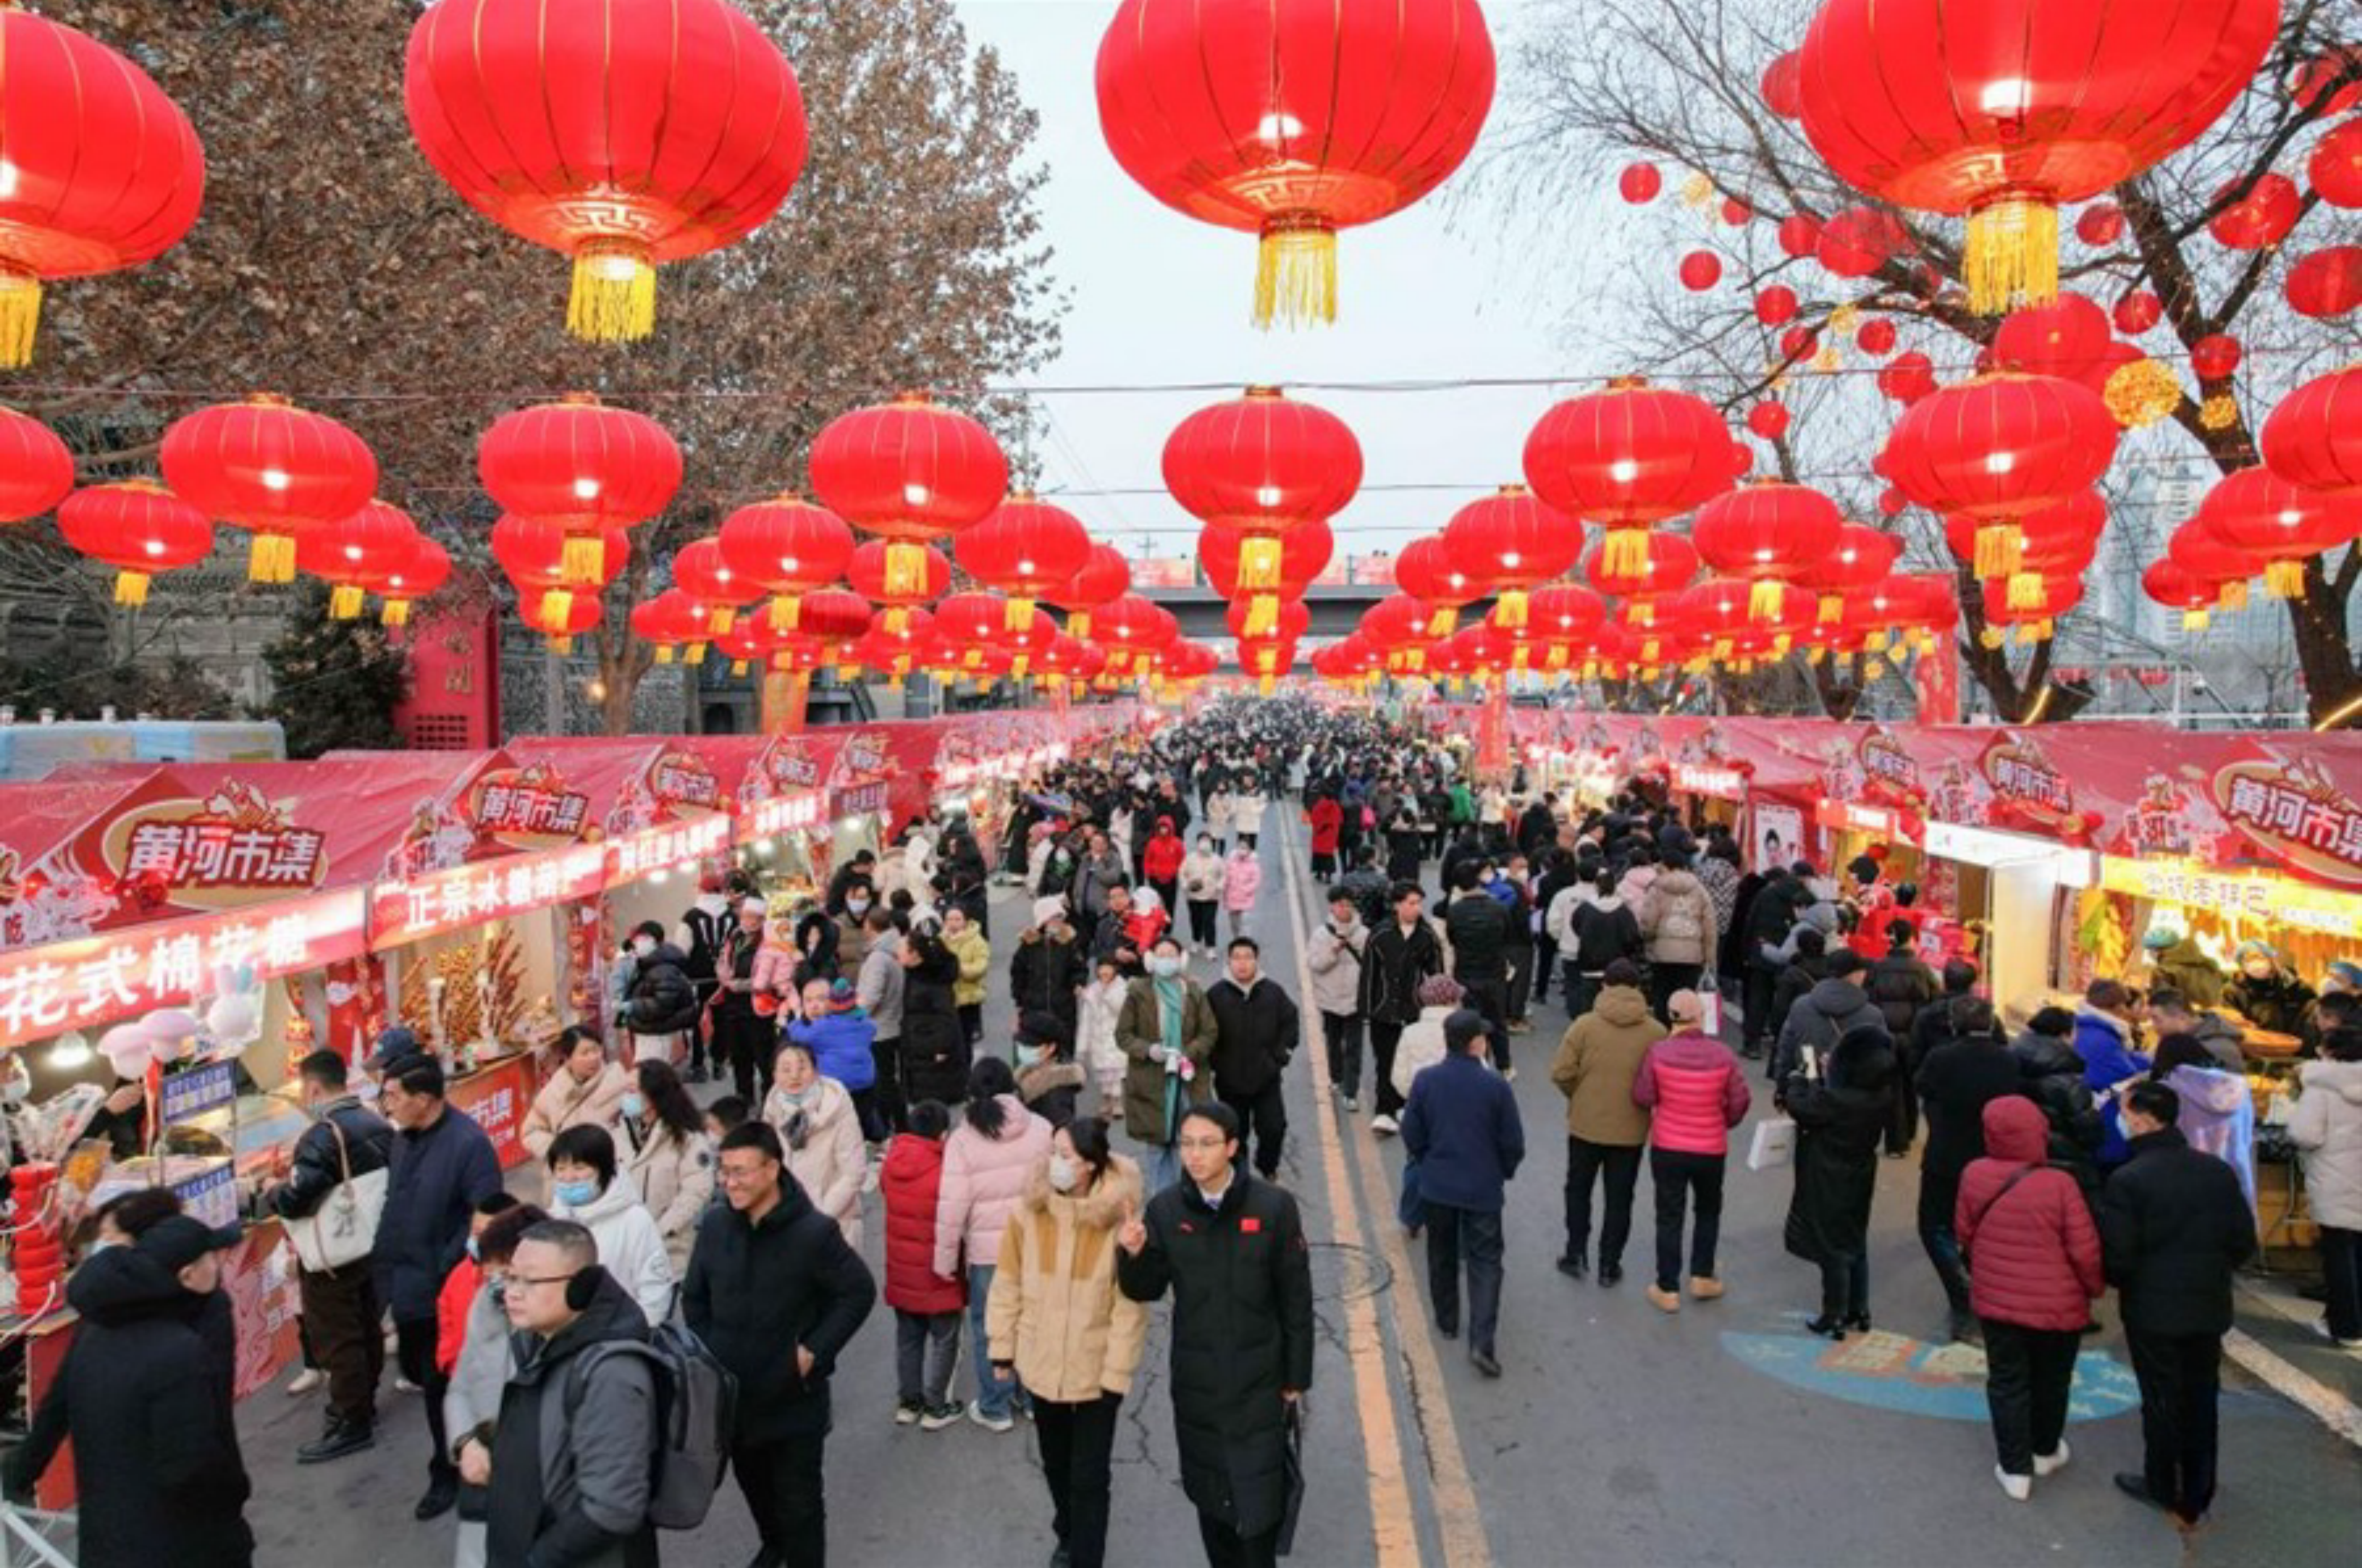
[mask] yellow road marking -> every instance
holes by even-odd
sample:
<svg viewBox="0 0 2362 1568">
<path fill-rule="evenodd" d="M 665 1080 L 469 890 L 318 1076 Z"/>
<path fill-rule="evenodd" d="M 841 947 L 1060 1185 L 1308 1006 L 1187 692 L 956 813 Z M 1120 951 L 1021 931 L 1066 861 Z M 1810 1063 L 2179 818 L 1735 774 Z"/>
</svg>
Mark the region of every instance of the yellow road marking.
<svg viewBox="0 0 2362 1568">
<path fill-rule="evenodd" d="M 1414 1271 L 1399 1228 L 1382 1215 L 1374 1221 L 1374 1242 L 1400 1287 L 1393 1293 L 1407 1383 L 1418 1403 L 1430 1484 L 1447 1568 L 1490 1568 L 1489 1545 L 1451 1410 L 1449 1395 L 1429 1335 L 1421 1270 Z M 1409 1524 L 1409 1497 L 1403 1481 L 1391 1391 L 1385 1377 L 1374 1304 L 1367 1296 L 1349 1305 L 1349 1344 L 1370 1459 L 1371 1488 L 1381 1563 L 1388 1562 L 1390 1509 L 1399 1508 L 1407 1538 L 1400 1562 L 1418 1562 L 1415 1531 Z M 1310 1056 L 1325 1179 L 1333 1195 L 1340 1242 L 1361 1246 L 1362 1218 L 1347 1179 L 1317 1010 L 1311 1004 L 1307 930 L 1297 877 L 1294 824 L 1286 802 L 1278 802 L 1281 855 L 1297 961 L 1306 1047 Z M 1370 1138 L 1352 1140 L 1363 1191 L 1375 1198 L 1391 1192 Z"/>
</svg>

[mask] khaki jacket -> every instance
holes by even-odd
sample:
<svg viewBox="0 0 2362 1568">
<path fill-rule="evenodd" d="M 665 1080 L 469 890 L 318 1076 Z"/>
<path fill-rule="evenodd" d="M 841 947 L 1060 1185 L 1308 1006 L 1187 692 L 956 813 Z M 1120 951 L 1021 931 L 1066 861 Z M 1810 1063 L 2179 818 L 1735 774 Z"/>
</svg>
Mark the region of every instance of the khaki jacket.
<svg viewBox="0 0 2362 1568">
<path fill-rule="evenodd" d="M 1633 1148 L 1647 1141 L 1650 1112 L 1634 1103 L 1631 1088 L 1650 1046 L 1668 1032 L 1649 1011 L 1640 991 L 1629 987 L 1606 987 L 1601 992 L 1591 1011 L 1577 1019 L 1563 1036 L 1552 1066 L 1552 1081 L 1568 1099 L 1568 1131 L 1590 1143 Z"/>
<path fill-rule="evenodd" d="M 986 1316 L 988 1355 L 995 1362 L 1012 1362 L 1025 1388 L 1034 1397 L 1063 1404 L 1087 1403 L 1104 1393 L 1128 1394 L 1144 1346 L 1146 1308 L 1125 1296 L 1116 1286 L 1117 1232 L 1128 1207 L 1145 1204 L 1141 1174 L 1134 1163 L 1116 1154 L 1105 1177 L 1085 1197 L 1059 1195 L 1049 1188 L 1046 1160 L 1036 1164 L 1023 1198 L 1004 1231 Z"/>
<path fill-rule="evenodd" d="M 579 1085 L 561 1064 L 542 1085 L 522 1125 L 519 1139 L 535 1157 L 544 1157 L 557 1133 L 576 1125 L 594 1125 L 615 1132 L 620 1119 L 622 1099 L 631 1086 L 632 1077 L 621 1064 L 609 1060 L 589 1085 Z"/>
<path fill-rule="evenodd" d="M 1165 1066 L 1153 1055 L 1164 1040 L 1154 978 L 1142 977 L 1131 982 L 1117 1019 L 1117 1043 L 1127 1060 L 1123 1108 L 1124 1129 L 1134 1139 L 1158 1147 L 1171 1141 L 1175 1130 L 1165 1125 Z M 1182 1054 L 1195 1066 L 1194 1075 L 1184 1089 L 1183 1106 L 1206 1103 L 1214 1098 L 1211 1057 L 1220 1029 L 1203 988 L 1193 979 L 1183 978 Z"/>
</svg>

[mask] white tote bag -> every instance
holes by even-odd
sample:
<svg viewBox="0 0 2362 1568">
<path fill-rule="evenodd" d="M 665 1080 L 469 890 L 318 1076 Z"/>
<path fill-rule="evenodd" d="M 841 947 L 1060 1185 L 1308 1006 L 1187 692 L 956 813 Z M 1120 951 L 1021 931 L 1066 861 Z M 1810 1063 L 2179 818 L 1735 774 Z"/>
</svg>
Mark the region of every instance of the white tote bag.
<svg viewBox="0 0 2362 1568">
<path fill-rule="evenodd" d="M 355 1176 L 351 1171 L 348 1143 L 340 1127 L 331 1119 L 326 1122 L 337 1142 L 341 1178 L 310 1216 L 287 1221 L 285 1229 L 302 1266 L 312 1273 L 326 1273 L 366 1258 L 370 1254 L 390 1184 L 390 1167 Z"/>
<path fill-rule="evenodd" d="M 1783 1116 L 1768 1118 L 1757 1123 L 1753 1130 L 1747 1163 L 1749 1171 L 1760 1171 L 1789 1165 L 1793 1162 L 1797 1127 L 1792 1119 Z"/>
</svg>

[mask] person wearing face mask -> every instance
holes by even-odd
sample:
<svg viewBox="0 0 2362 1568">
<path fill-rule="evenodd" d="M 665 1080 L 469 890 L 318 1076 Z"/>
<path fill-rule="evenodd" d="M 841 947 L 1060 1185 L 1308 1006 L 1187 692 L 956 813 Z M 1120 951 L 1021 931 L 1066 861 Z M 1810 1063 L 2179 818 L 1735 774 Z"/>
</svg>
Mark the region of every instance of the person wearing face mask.
<svg viewBox="0 0 2362 1568">
<path fill-rule="evenodd" d="M 646 1060 L 635 1068 L 635 1085 L 621 1100 L 621 1127 L 628 1148 L 627 1173 L 639 1187 L 643 1202 L 655 1220 L 676 1278 L 684 1276 L 698 1224 L 714 1192 L 714 1158 L 712 1140 L 705 1134 L 701 1113 L 670 1065 Z"/>
<path fill-rule="evenodd" d="M 850 1096 L 842 1085 L 821 1075 L 809 1047 L 791 1039 L 778 1050 L 773 1088 L 762 1105 L 761 1119 L 774 1128 L 785 1151 L 787 1170 L 818 1209 L 836 1221 L 847 1243 L 857 1251 L 862 1238 L 861 1195 L 868 1166 L 860 1125 Z"/>
<path fill-rule="evenodd" d="M 445 1358 L 449 1385 L 443 1402 L 445 1427 L 458 1445 L 474 1440 L 489 1447 L 506 1382 L 514 1369 L 512 1333 L 503 1303 L 506 1275 L 519 1237 L 548 1216 L 537 1206 L 518 1203 L 503 1192 L 506 1207 L 488 1214 L 481 1205 L 469 1240 L 469 1288 L 444 1326 L 440 1355 Z M 486 1489 L 462 1483 L 458 1505 L 458 1527 L 455 1568 L 486 1568 Z M 460 1279 L 464 1270 L 454 1268 L 453 1282 Z"/>
<path fill-rule="evenodd" d="M 632 1035 L 634 1059 L 652 1057 L 671 1061 L 684 1055 L 679 1046 L 684 1037 L 694 1038 L 698 1031 L 700 1007 L 711 997 L 702 997 L 689 973 L 686 957 L 679 948 L 663 940 L 662 929 L 653 921 L 636 927 L 632 944 L 634 968 L 623 1020 Z"/>
<path fill-rule="evenodd" d="M 75 1561 L 88 1568 L 148 1568 L 165 1562 L 194 1568 L 244 1568 L 253 1561 L 254 1538 L 242 1515 L 250 1492 L 233 1413 L 234 1342 L 215 1335 L 209 1325 L 229 1312 L 219 1295 L 223 1252 L 241 1240 L 236 1227 L 216 1231 L 184 1214 L 160 1218 L 133 1242 L 93 1254 L 67 1280 L 67 1302 L 81 1316 L 73 1342 L 22 1444 L 10 1455 L 6 1480 L 9 1497 L 27 1500 L 62 1443 L 70 1438 L 80 1512 Z"/>
<path fill-rule="evenodd" d="M 2224 1002 L 2257 1028 L 2275 1034 L 2298 1035 L 2304 1026 L 2307 1010 L 2317 998 L 2314 989 L 2293 973 L 2277 950 L 2260 941 L 2243 942 L 2235 955 L 2236 972 L 2224 990 Z"/>
<path fill-rule="evenodd" d="M 560 1066 L 538 1091 L 520 1130 L 520 1140 L 535 1156 L 546 1156 L 559 1132 L 576 1126 L 613 1127 L 619 1116 L 622 1099 L 630 1081 L 622 1066 L 608 1060 L 599 1038 L 576 1026 L 562 1031 L 555 1049 Z"/>
<path fill-rule="evenodd" d="M 548 1157 L 552 1217 L 579 1223 L 592 1231 L 602 1265 L 631 1294 L 649 1324 L 660 1323 L 671 1316 L 678 1282 L 662 1238 L 632 1176 L 620 1169 L 615 1142 L 605 1128 L 571 1127 L 552 1144 Z"/>
<path fill-rule="evenodd" d="M 837 928 L 836 953 L 837 973 L 848 976 L 856 975 L 867 955 L 872 939 L 868 918 L 882 906 L 871 882 L 865 878 L 849 885 L 843 900 L 831 911 Z"/>
<path fill-rule="evenodd" d="M 1168 934 L 1156 944 L 1148 958 L 1148 975 L 1131 982 L 1117 1020 L 1117 1042 L 1129 1064 L 1124 1084 L 1123 1118 L 1129 1134 L 1150 1151 L 1144 1159 L 1153 1187 L 1159 1190 L 1173 1180 L 1179 1167 L 1173 1142 L 1184 1110 L 1213 1100 L 1211 1057 L 1220 1029 L 1203 988 L 1185 973 L 1180 944 Z"/>
<path fill-rule="evenodd" d="M 972 1421 L 999 1434 L 1012 1430 L 1012 1412 L 1026 1402 L 1022 1387 L 993 1374 L 987 1351 L 984 1312 L 1006 1223 L 1023 1192 L 1029 1173 L 1049 1148 L 1053 1132 L 1048 1122 L 1027 1110 L 1016 1095 L 1014 1077 L 1006 1062 L 988 1056 L 976 1063 L 968 1079 L 964 1122 L 947 1140 L 936 1218 L 934 1264 L 936 1274 L 950 1278 L 965 1265 L 968 1278 L 971 1349 L 977 1364 L 977 1397 L 967 1412 Z"/>
<path fill-rule="evenodd" d="M 1200 834 L 1192 851 L 1182 861 L 1179 875 L 1180 891 L 1187 908 L 1190 946 L 1204 957 L 1212 958 L 1218 938 L 1218 912 L 1226 876 L 1225 866 L 1212 834 Z"/>
<path fill-rule="evenodd" d="M 687 1077 L 690 1082 L 706 1082 L 708 1041 L 701 1026 L 702 1010 L 712 999 L 718 985 L 718 965 L 723 941 L 732 919 L 732 907 L 723 873 L 711 867 L 701 875 L 699 895 L 672 933 L 673 944 L 685 955 L 684 971 L 693 985 L 700 1018 L 688 1026 L 690 1054 Z"/>
<path fill-rule="evenodd" d="M 1005 1228 L 986 1309 L 988 1351 L 997 1371 L 1030 1391 L 1058 1549 L 1069 1568 L 1103 1568 L 1110 1505 L 1112 1449 L 1122 1399 L 1130 1393 L 1145 1340 L 1146 1311 L 1117 1288 L 1112 1235 L 1127 1215 L 1146 1202 L 1138 1166 L 1110 1150 L 1107 1126 L 1096 1118 L 1080 1118 L 1053 1134 L 1049 1153 L 1031 1172 L 1021 1203 Z"/>
<path fill-rule="evenodd" d="M 1020 1019 L 1014 1040 L 1017 1091 L 1027 1108 L 1056 1128 L 1074 1121 L 1086 1078 L 1084 1066 L 1076 1060 L 1073 1042 L 1055 1015 L 1033 1011 Z"/>
<path fill-rule="evenodd" d="M 305 1341 L 329 1376 L 326 1426 L 322 1437 L 298 1449 L 299 1463 L 326 1462 L 372 1446 L 374 1441 L 374 1393 L 384 1358 L 380 1309 L 370 1257 L 363 1256 L 337 1269 L 298 1271 Z M 288 1179 L 263 1193 L 261 1207 L 291 1226 L 308 1224 L 345 1182 L 388 1169 L 392 1161 L 394 1131 L 348 1090 L 347 1061 L 335 1051 L 320 1050 L 306 1055 L 297 1068 L 297 1093 L 311 1123 L 295 1143 Z"/>
<path fill-rule="evenodd" d="M 767 941 L 766 907 L 760 899 L 749 898 L 740 903 L 736 922 L 725 935 L 717 966 L 717 987 L 710 1010 L 716 1060 L 728 1062 L 740 1098 L 753 1099 L 758 1094 L 757 1081 L 766 1065 L 774 1032 L 770 1021 L 758 1015 L 754 1003 L 756 966 Z"/>
</svg>

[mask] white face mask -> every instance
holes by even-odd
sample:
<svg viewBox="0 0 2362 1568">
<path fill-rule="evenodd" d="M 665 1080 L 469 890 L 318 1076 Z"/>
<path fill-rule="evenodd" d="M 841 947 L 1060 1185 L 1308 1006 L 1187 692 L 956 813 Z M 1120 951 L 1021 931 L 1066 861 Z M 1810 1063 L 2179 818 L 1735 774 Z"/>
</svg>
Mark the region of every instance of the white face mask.
<svg viewBox="0 0 2362 1568">
<path fill-rule="evenodd" d="M 641 936 L 635 939 L 633 945 L 634 952 L 638 957 L 645 958 L 651 956 L 655 952 L 657 944 L 654 939 L 645 936 Z"/>
<path fill-rule="evenodd" d="M 1054 1154 L 1048 1160 L 1047 1177 L 1052 1189 L 1062 1193 L 1070 1192 L 1077 1183 L 1078 1173 L 1076 1162 L 1069 1156 Z"/>
</svg>

